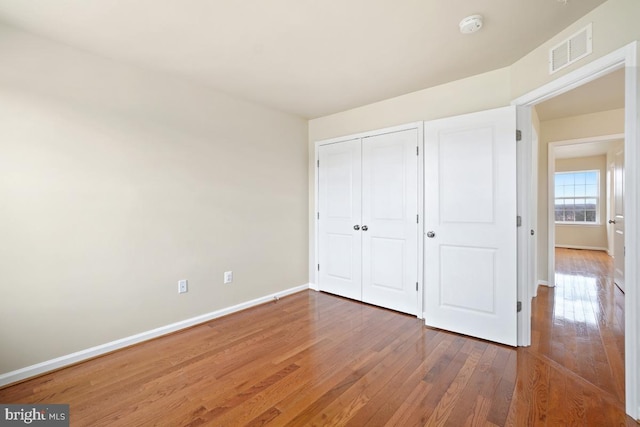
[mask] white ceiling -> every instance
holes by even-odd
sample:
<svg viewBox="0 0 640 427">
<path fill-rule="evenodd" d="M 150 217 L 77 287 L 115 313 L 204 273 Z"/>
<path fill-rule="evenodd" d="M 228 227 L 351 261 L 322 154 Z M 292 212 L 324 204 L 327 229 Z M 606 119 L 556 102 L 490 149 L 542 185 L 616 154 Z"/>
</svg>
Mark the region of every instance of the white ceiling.
<svg viewBox="0 0 640 427">
<path fill-rule="evenodd" d="M 322 116 L 510 65 L 604 1 L 600 0 L 569 0 L 567 4 L 557 0 L 191 0 L 54 0 L 0 0 L 0 22 L 115 59 L 178 74 L 231 94 L 307 118 Z M 458 30 L 459 20 L 476 12 L 485 15 L 485 27 L 474 35 L 461 35 Z"/>
<path fill-rule="evenodd" d="M 554 151 L 556 159 L 560 159 L 597 156 L 604 155 L 608 152 L 610 148 L 616 141 L 600 141 L 598 142 L 594 142 L 582 143 L 559 146 L 555 147 Z"/>
<path fill-rule="evenodd" d="M 542 103 L 536 105 L 536 110 L 541 121 L 549 120 L 572 116 L 624 108 L 624 93 L 625 89 L 624 76 L 624 69 L 620 69 L 591 82 Z"/>
</svg>

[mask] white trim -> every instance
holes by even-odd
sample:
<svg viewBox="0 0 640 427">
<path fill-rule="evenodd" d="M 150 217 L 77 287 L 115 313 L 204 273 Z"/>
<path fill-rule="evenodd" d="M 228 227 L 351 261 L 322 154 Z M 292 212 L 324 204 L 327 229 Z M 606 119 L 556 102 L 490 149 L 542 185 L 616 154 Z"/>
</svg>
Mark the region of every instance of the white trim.
<svg viewBox="0 0 640 427">
<path fill-rule="evenodd" d="M 292 294 L 309 289 L 310 285 L 306 284 L 268 295 L 232 306 L 194 317 L 120 339 L 86 349 L 0 375 L 0 387 L 71 365 L 136 344 L 187 328 L 230 314 L 243 310 Z"/>
<path fill-rule="evenodd" d="M 419 149 L 418 162 L 418 208 L 419 212 L 418 231 L 418 298 L 417 317 L 421 320 L 425 318 L 423 314 L 424 310 L 424 215 L 425 212 L 424 207 L 424 122 L 418 122 L 418 145 Z"/>
<path fill-rule="evenodd" d="M 547 281 L 539 280 L 538 283 L 539 287 L 540 286 L 552 287 Z"/>
<path fill-rule="evenodd" d="M 638 181 L 640 177 L 638 171 L 640 164 L 640 128 L 638 124 L 640 103 L 640 89 L 637 84 L 640 77 L 637 58 L 638 52 L 638 43 L 634 42 L 626 46 L 625 81 L 625 139 L 624 143 L 625 159 L 625 190 L 624 199 L 625 221 L 625 327 L 625 392 L 626 412 L 636 420 L 640 419 L 640 343 L 638 337 L 640 330 L 640 280 L 638 268 L 638 260 L 640 256 L 640 201 Z"/>
<path fill-rule="evenodd" d="M 613 71 L 628 66 L 625 61 L 629 59 L 629 52 L 635 48 L 635 41 L 626 46 L 591 62 L 580 68 L 562 76 L 534 90 L 515 99 L 511 104 L 521 106 L 532 106 L 574 89 L 584 84 L 597 79 Z"/>
<path fill-rule="evenodd" d="M 318 288 L 317 284 L 313 283 L 309 283 L 309 288 L 310 290 L 319 291 L 319 286 Z"/>
<path fill-rule="evenodd" d="M 568 140 L 554 141 L 553 143 L 556 147 L 561 146 L 573 145 L 578 144 L 600 142 L 612 142 L 617 141 L 624 140 L 626 134 L 622 133 L 618 133 L 616 134 L 611 134 L 599 136 L 574 139 Z"/>
<path fill-rule="evenodd" d="M 640 253 L 640 228 L 638 224 L 640 217 L 640 198 L 638 194 L 638 174 L 637 170 L 640 165 L 640 128 L 638 124 L 640 97 L 640 90 L 638 86 L 638 42 L 634 41 L 619 49 L 596 60 L 514 100 L 511 105 L 524 106 L 531 106 L 552 98 L 605 75 L 617 69 L 625 67 L 625 130 L 624 134 L 625 156 L 625 223 L 627 227 L 625 235 L 626 256 L 625 261 L 625 277 L 628 284 L 625 296 L 625 403 L 626 413 L 635 419 L 640 419 L 640 380 L 639 376 L 640 352 L 638 334 L 640 330 L 640 320 L 638 312 L 640 308 L 640 289 L 638 289 L 638 270 L 637 263 Z M 550 149 L 550 161 L 553 154 Z M 550 231 L 555 227 L 548 226 Z"/>
<path fill-rule="evenodd" d="M 399 125 L 378 129 L 337 137 L 321 140 L 315 142 L 316 149 L 320 145 L 342 142 L 350 140 L 382 135 L 410 129 L 418 129 L 424 126 L 422 121 L 418 121 Z"/>
<path fill-rule="evenodd" d="M 533 128 L 531 120 L 532 111 L 530 106 L 517 106 L 516 111 L 516 121 L 517 129 L 521 131 L 521 141 L 516 144 L 516 159 L 517 165 L 516 169 L 517 195 L 517 215 L 521 217 L 521 226 L 517 228 L 517 297 L 521 304 L 521 309 L 517 315 L 517 346 L 531 346 L 531 331 L 530 322 L 531 316 L 532 286 L 529 282 L 530 254 L 529 240 L 533 222 L 530 203 L 532 198 L 530 180 L 531 174 L 530 170 L 532 162 L 531 157 L 531 151 Z"/>
<path fill-rule="evenodd" d="M 555 212 L 551 207 L 555 205 L 555 143 L 548 143 L 548 157 L 547 168 L 548 172 L 547 183 L 547 191 L 548 195 L 547 208 L 547 238 L 548 264 L 547 277 L 550 287 L 555 287 Z"/>
<path fill-rule="evenodd" d="M 609 250 L 605 247 L 588 246 L 576 245 L 556 244 L 555 247 L 558 248 L 574 249 L 583 250 L 587 250 L 602 251 L 606 252 Z"/>
<path fill-rule="evenodd" d="M 596 228 L 604 226 L 608 225 L 601 222 L 592 223 L 582 222 L 562 222 L 556 221 L 555 224 L 556 227 L 570 227 L 568 228 L 577 227 Z M 588 197 L 583 197 L 586 198 Z"/>
</svg>

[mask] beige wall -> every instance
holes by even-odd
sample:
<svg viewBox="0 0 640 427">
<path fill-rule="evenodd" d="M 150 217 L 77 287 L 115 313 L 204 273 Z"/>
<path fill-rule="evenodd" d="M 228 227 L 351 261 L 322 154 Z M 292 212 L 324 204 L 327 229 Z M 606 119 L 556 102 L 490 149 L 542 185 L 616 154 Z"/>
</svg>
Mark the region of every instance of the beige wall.
<svg viewBox="0 0 640 427">
<path fill-rule="evenodd" d="M 4 347 L 13 349 L 0 355 L 1 373 L 304 283 L 315 275 L 313 267 L 302 265 L 314 256 L 313 226 L 314 186 L 314 144 L 317 140 L 420 120 L 427 120 L 508 105 L 511 100 L 639 38 L 640 0 L 610 0 L 509 67 L 314 120 L 307 124 L 303 120 L 249 103 L 171 77 L 135 69 L 0 27 L 0 72 L 1 116 L 0 196 L 4 201 L 0 216 L 0 281 L 3 287 L 0 333 Z M 551 77 L 547 69 L 547 49 L 592 21 L 595 53 Z M 546 141 L 566 139 L 575 132 L 585 134 L 595 126 L 583 120 L 584 129 L 571 130 L 558 123 L 540 124 L 540 211 L 546 212 Z M 541 280 L 546 278 L 546 215 L 541 215 L 538 228 Z M 176 290 L 177 279 L 190 279 L 190 293 L 178 297 Z M 231 287 L 220 285 L 223 270 L 234 269 L 235 281 Z M 619 120 L 596 132 L 620 131 Z"/>
<path fill-rule="evenodd" d="M 640 11 L 640 0 L 609 0 L 556 35 L 526 55 L 511 66 L 511 95 L 514 99 L 546 84 L 618 49 L 635 40 L 640 40 L 640 26 L 637 21 Z M 548 55 L 549 49 L 571 36 L 591 22 L 592 24 L 593 51 L 591 55 L 551 75 L 548 70 Z"/>
<path fill-rule="evenodd" d="M 586 226 L 584 225 L 575 225 L 557 224 L 555 227 L 555 246 L 563 247 L 607 250 L 608 245 L 607 240 L 607 225 L 606 208 L 607 202 L 606 175 L 607 169 L 606 164 L 606 154 L 601 156 L 561 159 L 557 159 L 555 163 L 555 172 L 566 172 L 586 170 L 598 170 L 600 175 L 599 224 Z"/>
<path fill-rule="evenodd" d="M 554 142 L 595 137 L 600 136 L 619 134 L 624 132 L 624 109 L 619 109 L 599 113 L 576 116 L 556 120 L 542 121 L 540 125 L 540 132 L 538 180 L 538 238 L 537 242 L 538 256 L 538 279 L 542 281 L 548 281 L 548 153 L 549 143 Z"/>
<path fill-rule="evenodd" d="M 509 68 L 503 68 L 497 70 L 390 99 L 350 110 L 340 113 L 315 119 L 309 121 L 309 140 L 315 141 L 393 126 L 421 120 L 429 120 L 504 106 L 510 104 L 509 79 Z"/>
<path fill-rule="evenodd" d="M 434 119 L 509 105 L 509 71 L 507 67 L 487 73 L 372 104 L 341 113 L 312 120 L 309 123 L 309 218 L 310 224 L 309 237 L 310 241 L 309 282 L 315 283 L 315 262 L 314 258 L 315 238 L 314 222 L 315 202 L 315 143 L 324 139 L 377 129 L 417 121 Z"/>
<path fill-rule="evenodd" d="M 307 283 L 307 199 L 307 120 L 241 101 L 179 79 L 129 67 L 0 26 L 0 154 L 0 282 L 2 289 L 0 316 L 0 374 Z M 189 279 L 189 293 L 177 295 L 177 280 Z M 234 271 L 234 282 L 228 286 L 221 283 L 225 269 Z"/>
<path fill-rule="evenodd" d="M 421 120 L 428 120 L 508 105 L 511 101 L 548 83 L 640 38 L 640 27 L 637 23 L 637 18 L 640 14 L 640 0 L 609 0 L 510 66 L 502 69 L 354 109 L 341 113 L 315 119 L 309 122 L 309 170 L 310 272 L 310 281 L 314 280 L 313 248 L 315 248 L 313 222 L 314 198 L 314 143 L 319 140 Z M 593 23 L 593 54 L 552 75 L 548 71 L 548 52 L 550 48 L 573 34 L 589 23 Z M 540 156 L 538 186 L 542 202 L 538 206 L 538 271 L 540 280 L 547 280 L 547 205 L 546 196 L 547 174 L 547 146 L 542 137 L 544 131 L 540 128 Z M 558 140 L 600 135 L 608 129 L 598 129 L 599 123 L 583 122 L 584 127 L 579 130 L 564 127 L 564 123 L 548 123 L 546 132 L 554 140 Z M 617 129 L 614 133 L 623 133 L 623 114 L 615 113 L 616 121 L 604 127 Z"/>
</svg>

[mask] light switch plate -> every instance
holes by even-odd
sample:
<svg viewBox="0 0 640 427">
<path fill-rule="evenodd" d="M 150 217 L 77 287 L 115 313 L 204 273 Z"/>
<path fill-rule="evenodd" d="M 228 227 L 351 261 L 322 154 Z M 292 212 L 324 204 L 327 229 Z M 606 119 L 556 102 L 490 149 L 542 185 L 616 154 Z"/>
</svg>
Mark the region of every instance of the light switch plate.
<svg viewBox="0 0 640 427">
<path fill-rule="evenodd" d="M 225 272 L 224 273 L 224 284 L 228 284 L 233 282 L 233 272 L 231 271 L 227 271 Z"/>
</svg>

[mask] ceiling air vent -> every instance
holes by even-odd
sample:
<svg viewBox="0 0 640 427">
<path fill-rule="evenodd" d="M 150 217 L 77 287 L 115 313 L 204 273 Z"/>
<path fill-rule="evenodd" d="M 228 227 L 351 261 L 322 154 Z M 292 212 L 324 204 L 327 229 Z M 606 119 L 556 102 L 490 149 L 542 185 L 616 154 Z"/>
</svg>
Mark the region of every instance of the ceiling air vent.
<svg viewBox="0 0 640 427">
<path fill-rule="evenodd" d="M 592 23 L 554 47 L 550 50 L 549 59 L 549 67 L 550 75 L 592 53 Z"/>
</svg>

